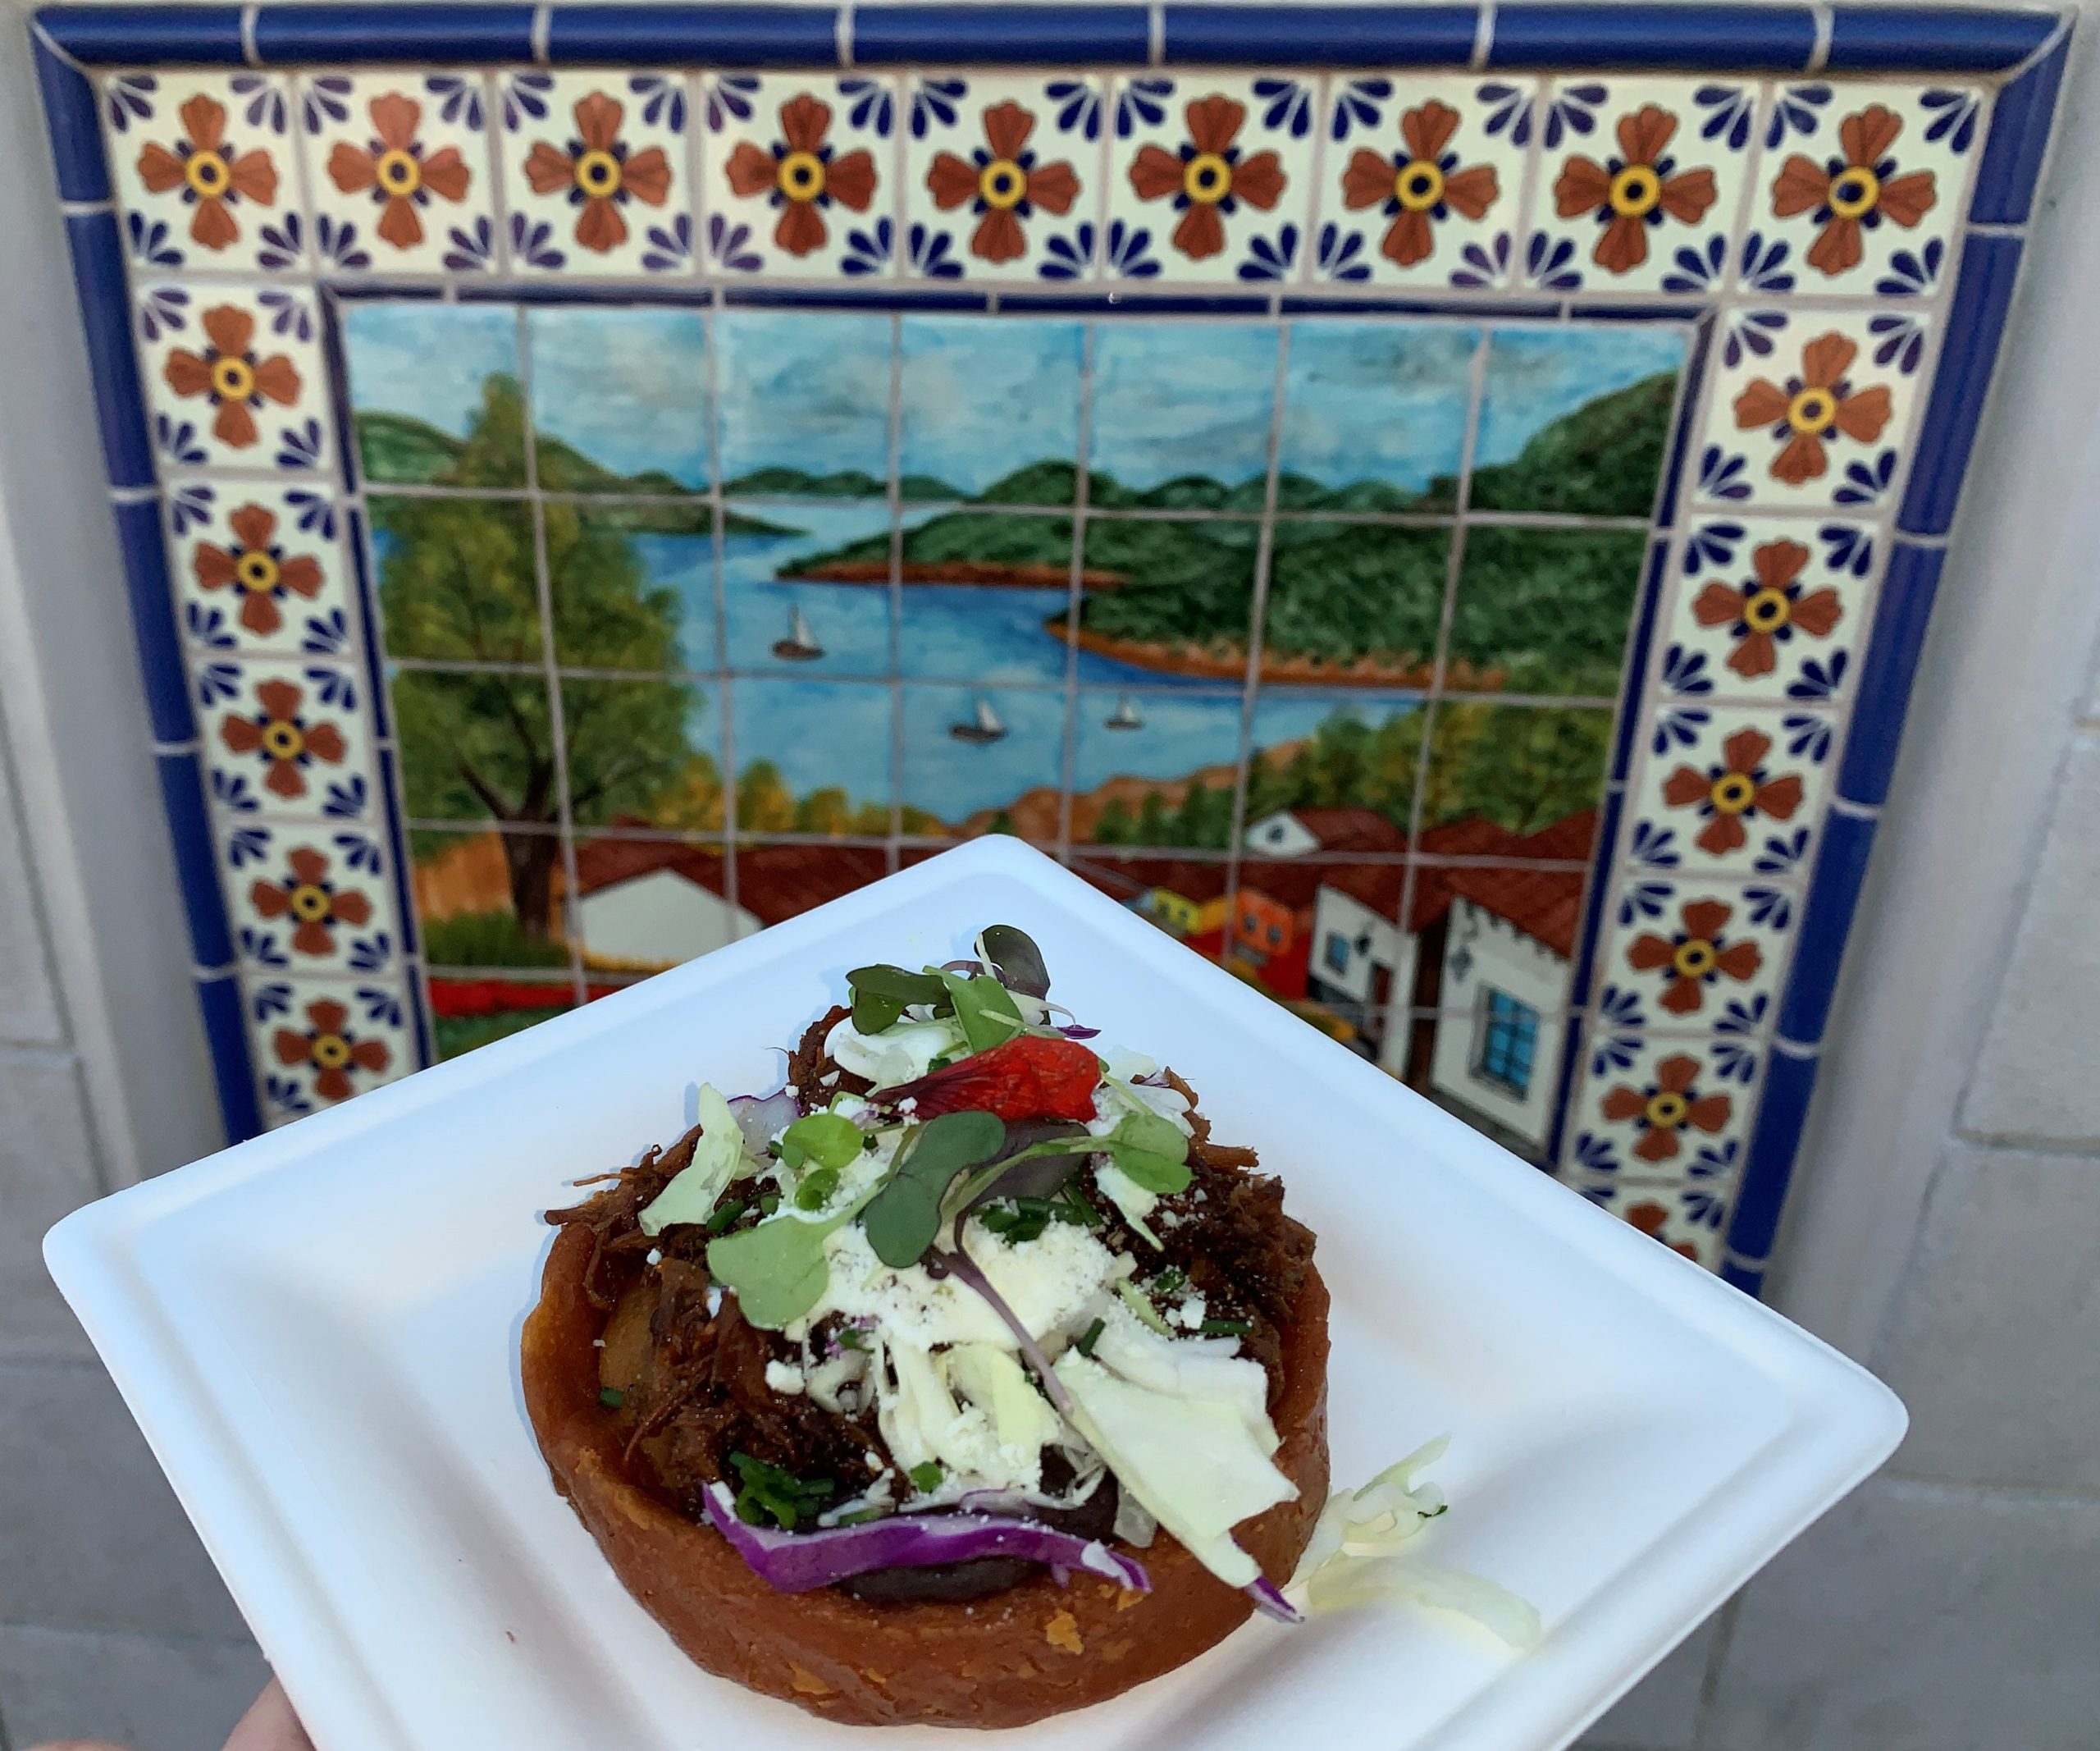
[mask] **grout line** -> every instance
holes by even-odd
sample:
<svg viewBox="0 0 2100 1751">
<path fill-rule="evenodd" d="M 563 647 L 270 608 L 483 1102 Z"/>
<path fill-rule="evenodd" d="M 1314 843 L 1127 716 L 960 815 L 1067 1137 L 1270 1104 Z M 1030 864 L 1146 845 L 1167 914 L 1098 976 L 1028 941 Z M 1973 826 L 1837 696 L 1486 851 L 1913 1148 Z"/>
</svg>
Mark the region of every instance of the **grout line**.
<svg viewBox="0 0 2100 1751">
<path fill-rule="evenodd" d="M 549 46 L 551 23 L 551 7 L 546 4 L 540 4 L 534 8 L 528 39 L 532 59 L 535 66 L 543 67 L 550 64 Z"/>
<path fill-rule="evenodd" d="M 1801 76 L 1811 76 L 1821 73 L 1827 65 L 1834 28 L 1834 11 L 1829 4 L 1818 3 L 1812 9 L 1814 35 L 1810 55 Z"/>
<path fill-rule="evenodd" d="M 844 0 L 837 8 L 834 27 L 834 48 L 838 66 L 841 70 L 854 68 L 854 38 L 856 23 L 853 0 Z"/>
<path fill-rule="evenodd" d="M 1286 286 L 1293 283 L 1308 290 L 1315 285 L 1315 269 L 1322 222 L 1326 209 L 1327 144 L 1332 130 L 1335 75 L 1322 73 L 1315 76 L 1312 103 L 1313 139 L 1308 171 L 1311 190 L 1310 201 L 1303 215 L 1303 254 L 1287 281 L 1280 281 L 1274 290 L 1268 310 L 1272 321 L 1283 320 L 1281 304 Z"/>
<path fill-rule="evenodd" d="M 528 307 L 519 304 L 515 312 L 520 396 L 524 414 L 523 456 L 527 490 L 532 496 L 531 507 L 536 599 L 551 747 L 549 751 L 554 770 L 560 858 L 565 887 L 561 909 L 575 1002 L 581 1008 L 586 996 L 564 704 L 558 667 L 552 608 L 552 586 L 547 553 L 544 505 L 537 497 L 536 423 Z"/>
<path fill-rule="evenodd" d="M 720 325 L 723 306 L 719 293 L 704 316 L 704 377 L 710 514 L 710 549 L 714 574 L 717 667 L 714 677 L 722 750 L 719 774 L 724 901 L 733 927 L 741 934 L 739 876 L 737 857 L 737 784 L 733 721 L 734 687 L 728 665 L 726 562 L 726 510 L 721 487 L 719 371 Z M 696 109 L 692 117 L 696 130 L 700 117 Z"/>
<path fill-rule="evenodd" d="M 1259 678 L 1265 640 L 1265 619 L 1272 556 L 1292 326 L 1281 322 L 1276 326 L 1276 357 L 1272 384 L 1272 405 L 1267 437 L 1263 506 L 1253 565 L 1246 665 L 1243 678 L 1241 717 L 1227 844 L 1226 895 L 1227 911 L 1221 933 L 1220 959 L 1226 959 L 1237 900 L 1254 721 L 1260 693 Z"/>
<path fill-rule="evenodd" d="M 244 62 L 249 67 L 261 67 L 262 62 L 256 46 L 255 33 L 258 8 L 254 3 L 242 6 L 240 14 L 239 33 L 240 47 Z"/>
<path fill-rule="evenodd" d="M 57 42 L 42 21 L 32 12 L 28 20 L 32 36 L 49 54 L 88 81 L 95 90 L 98 131 L 102 133 L 103 119 L 101 112 L 101 91 L 95 86 L 94 72 Z"/>
<path fill-rule="evenodd" d="M 902 487 L 902 314 L 892 313 L 886 441 L 888 464 L 886 486 L 889 525 L 888 596 L 889 647 L 887 683 L 890 697 L 889 827 L 886 846 L 888 867 L 893 871 L 901 866 L 900 849 L 902 836 L 904 760 L 906 749 L 902 665 L 904 598 L 902 578 L 904 534 Z M 902 165 L 904 126 L 898 127 L 897 162 Z"/>
<path fill-rule="evenodd" d="M 1842 796 L 1833 794 L 1827 805 L 1827 811 L 1871 822 L 1878 819 L 1882 811 L 1882 805 L 1867 805 L 1856 802 Z"/>
<path fill-rule="evenodd" d="M 1782 1054 L 1801 1061 L 1810 1061 L 1819 1057 L 1820 1044 L 1806 1044 L 1792 1040 L 1778 1033 L 1775 1030 L 1769 1040 L 1770 1049 Z"/>
<path fill-rule="evenodd" d="M 90 217 L 116 212 L 116 203 L 112 197 L 94 201 L 65 200 L 58 203 L 62 217 Z"/>
<path fill-rule="evenodd" d="M 1495 30 L 1497 21 L 1495 0 L 1481 0 L 1477 12 L 1475 36 L 1468 66 L 1469 73 L 1478 74 L 1486 70 L 1491 53 Z"/>
<path fill-rule="evenodd" d="M 155 501 L 161 496 L 161 489 L 158 485 L 140 487 L 110 487 L 107 495 L 112 503 L 118 505 L 125 505 Z"/>
<path fill-rule="evenodd" d="M 1060 862 L 1068 862 L 1071 851 L 1072 807 L 1075 779 L 1080 690 L 1078 675 L 1078 635 L 1089 506 L 1093 373 L 1096 325 L 1090 321 L 1082 324 L 1077 418 L 1075 441 L 1075 469 L 1068 573 L 1068 601 L 1066 633 L 1066 705 L 1057 844 Z"/>
<path fill-rule="evenodd" d="M 1148 28 L 1147 65 L 1156 69 L 1164 64 L 1165 48 L 1164 6 L 1161 0 L 1153 0 L 1148 9 Z M 1113 118 L 1109 118 L 1112 129 Z"/>
<path fill-rule="evenodd" d="M 2013 67 L 1999 75 L 2001 90 L 2016 82 L 2055 52 L 2071 30 L 2071 16 L 2061 13 L 2055 27 L 2034 51 Z"/>
</svg>

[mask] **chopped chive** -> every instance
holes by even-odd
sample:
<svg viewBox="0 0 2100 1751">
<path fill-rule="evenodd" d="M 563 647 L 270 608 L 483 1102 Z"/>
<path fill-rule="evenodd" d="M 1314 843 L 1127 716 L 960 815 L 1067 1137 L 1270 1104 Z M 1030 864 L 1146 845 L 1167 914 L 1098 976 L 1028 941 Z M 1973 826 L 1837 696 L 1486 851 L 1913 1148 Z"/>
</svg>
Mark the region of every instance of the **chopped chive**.
<svg viewBox="0 0 2100 1751">
<path fill-rule="evenodd" d="M 1186 1281 L 1185 1273 L 1177 1266 L 1170 1265 L 1160 1273 L 1154 1280 L 1154 1287 L 1158 1293 L 1164 1295 L 1171 1294 L 1183 1287 Z"/>
<path fill-rule="evenodd" d="M 861 1333 L 857 1328 L 851 1326 L 840 1327 L 837 1333 L 837 1340 L 842 1349 L 865 1353 L 867 1346 Z"/>
<path fill-rule="evenodd" d="M 879 1137 L 871 1132 L 864 1136 L 861 1145 L 864 1151 L 872 1152 L 879 1147 Z"/>
<path fill-rule="evenodd" d="M 1089 1358 L 1093 1357 L 1094 1346 L 1105 1328 L 1105 1321 L 1097 1316 L 1077 1342 L 1076 1347 L 1081 1355 Z"/>
<path fill-rule="evenodd" d="M 723 1205 L 717 1209 L 709 1218 L 705 1225 L 710 1232 L 717 1235 L 725 1233 L 749 1206 L 741 1200 Z"/>
<path fill-rule="evenodd" d="M 861 1524 L 882 1517 L 882 1511 L 873 1508 L 865 1508 L 838 1516 L 832 1524 L 842 1526 Z"/>
<path fill-rule="evenodd" d="M 916 1489 L 929 1493 L 938 1488 L 944 1475 L 944 1469 L 938 1461 L 929 1461 L 910 1468 L 907 1474 Z"/>
<path fill-rule="evenodd" d="M 1248 1335 L 1253 1328 L 1251 1321 L 1231 1319 L 1204 1319 L 1198 1327 L 1199 1334 L 1206 1336 L 1230 1336 L 1239 1337 Z"/>
<path fill-rule="evenodd" d="M 781 1200 L 777 1193 L 769 1192 L 760 1196 L 758 1200 L 759 1207 L 763 1215 L 769 1217 L 778 1211 Z"/>
<path fill-rule="evenodd" d="M 601 1388 L 599 1397 L 600 1404 L 606 1408 L 618 1410 L 624 1407 L 624 1392 L 620 1389 L 608 1387 Z"/>
</svg>

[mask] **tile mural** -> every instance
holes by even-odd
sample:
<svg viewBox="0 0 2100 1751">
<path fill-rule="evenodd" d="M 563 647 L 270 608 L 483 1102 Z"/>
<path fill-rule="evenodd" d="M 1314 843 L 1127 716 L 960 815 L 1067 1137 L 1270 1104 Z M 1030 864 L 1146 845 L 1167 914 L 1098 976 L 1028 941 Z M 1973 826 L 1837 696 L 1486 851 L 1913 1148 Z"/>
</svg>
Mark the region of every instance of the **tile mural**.
<svg viewBox="0 0 2100 1751">
<path fill-rule="evenodd" d="M 953 64 L 870 67 L 782 56 L 715 66 L 519 64 L 511 48 L 431 66 L 351 53 L 194 67 L 88 46 L 59 158 L 85 284 L 120 271 L 133 354 L 98 364 L 135 403 L 110 452 L 121 507 L 151 497 L 159 546 L 128 537 L 127 563 L 169 598 L 180 685 L 153 679 L 157 728 L 204 796 L 219 891 L 190 895 L 240 977 L 242 1127 L 281 1122 L 555 1016 L 982 833 L 1020 836 L 1290 1011 L 1663 1242 L 1754 1287 L 1763 1258 L 1728 1238 L 1738 1208 L 1783 1186 L 1799 1113 L 1760 1109 L 1772 1052 L 1812 1058 L 1823 1015 L 1796 1002 L 1793 962 L 1839 952 L 1846 916 L 1815 911 L 1824 843 L 1872 829 L 1846 767 L 1850 717 L 1901 711 L 1906 542 L 1947 533 L 1911 486 L 1981 396 L 1961 286 L 1979 215 L 1995 248 L 2024 221 L 2040 95 L 2020 57 L 1874 65 L 1838 9 L 1828 74 L 1768 48 L 1627 75 L 1577 19 L 1559 65 L 1501 53 L 1485 18 L 1472 71 L 1408 58 L 1326 74 L 1176 48 L 1193 25 L 1167 8 L 1150 67 L 1062 66 L 959 40 Z"/>
</svg>

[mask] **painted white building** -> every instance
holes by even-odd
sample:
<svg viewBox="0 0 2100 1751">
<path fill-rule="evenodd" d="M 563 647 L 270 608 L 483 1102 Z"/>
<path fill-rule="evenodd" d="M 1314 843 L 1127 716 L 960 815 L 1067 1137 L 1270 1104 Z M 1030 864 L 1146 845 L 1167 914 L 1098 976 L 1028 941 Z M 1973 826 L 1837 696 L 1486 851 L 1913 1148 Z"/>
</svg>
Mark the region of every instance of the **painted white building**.
<svg viewBox="0 0 2100 1751">
<path fill-rule="evenodd" d="M 1397 898 L 1381 908 L 1331 883 L 1324 883 L 1316 894 L 1310 957 L 1308 966 L 1308 995 L 1345 1015 L 1369 1040 L 1377 1043 L 1381 1061 L 1395 1070 L 1404 1057 L 1407 1028 L 1386 1031 L 1387 1011 L 1394 993 L 1411 994 L 1415 976 L 1417 940 L 1392 921 Z"/>
<path fill-rule="evenodd" d="M 1407 837 L 1401 828 L 1374 809 L 1357 807 L 1311 807 L 1278 811 L 1249 824 L 1243 831 L 1243 848 L 1262 855 L 1281 857 L 1299 857 L 1317 851 L 1333 853 L 1395 853 L 1405 849 Z"/>
<path fill-rule="evenodd" d="M 677 964 L 723 946 L 760 928 L 757 918 L 674 867 L 662 867 L 585 892 L 578 907 L 584 941 L 593 962 L 658 967 Z"/>
</svg>

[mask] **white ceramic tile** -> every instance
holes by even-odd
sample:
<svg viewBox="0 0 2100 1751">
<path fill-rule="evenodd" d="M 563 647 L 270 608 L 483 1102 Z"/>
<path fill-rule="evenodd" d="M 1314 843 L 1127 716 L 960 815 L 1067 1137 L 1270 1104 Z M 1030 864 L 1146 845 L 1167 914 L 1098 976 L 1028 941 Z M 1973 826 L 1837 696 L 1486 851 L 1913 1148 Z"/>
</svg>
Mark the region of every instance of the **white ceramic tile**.
<svg viewBox="0 0 2100 1751">
<path fill-rule="evenodd" d="M 905 271 L 915 277 L 939 279 L 1057 281 L 1084 278 L 1091 272 L 1102 198 L 1100 138 L 1107 85 L 1103 77 L 1073 73 L 1028 76 L 957 73 L 911 74 L 904 94 L 911 123 L 906 135 L 900 224 L 906 242 Z"/>
<path fill-rule="evenodd" d="M 1854 514 L 1885 504 L 1898 476 L 1901 447 L 1906 441 L 1924 352 L 1925 319 L 1907 309 L 1827 311 L 1774 309 L 1756 313 L 1769 351 L 1744 349 L 1717 374 L 1705 421 L 1697 495 L 1707 501 L 1762 508 L 1836 509 Z"/>
<path fill-rule="evenodd" d="M 1655 672 L 1664 692 L 1687 700 L 1719 697 L 1824 703 L 1843 696 L 1856 677 L 1857 654 L 1871 628 L 1873 595 L 1883 567 L 1886 538 L 1869 525 L 1833 520 L 1760 519 L 1746 524 L 1719 514 L 1695 519 L 1687 536 Z"/>
<path fill-rule="evenodd" d="M 1988 130 L 1989 95 L 1980 87 L 1874 81 L 1788 85 L 1778 88 L 1749 224 L 1767 243 L 1783 243 L 1798 294 L 1913 295 L 1933 290 L 1965 205 L 1970 171 Z"/>
<path fill-rule="evenodd" d="M 896 133 L 900 121 L 897 82 L 888 78 L 782 73 L 725 77 L 708 88 L 703 158 L 707 266 L 714 271 L 800 280 L 857 278 L 895 272 Z"/>
<path fill-rule="evenodd" d="M 272 651 L 333 656 L 353 646 L 356 612 L 349 560 L 340 541 L 344 518 L 330 492 L 320 487 L 272 483 L 226 483 L 194 478 L 170 479 L 167 487 L 171 569 L 185 637 L 199 652 Z"/>
<path fill-rule="evenodd" d="M 1570 1177 L 1637 1182 L 1649 1180 L 1721 1181 L 1736 1173 L 1746 1145 L 1760 1065 L 1760 1045 L 1738 1033 L 1718 1033 L 1705 1037 L 1618 1036 L 1601 1020 L 1586 1033 L 1564 1125 L 1562 1172 Z"/>
<path fill-rule="evenodd" d="M 481 75 L 430 75 L 405 69 L 302 74 L 299 83 L 317 254 L 331 273 L 476 272 L 495 266 L 494 200 L 486 118 L 489 101 Z"/>
<path fill-rule="evenodd" d="M 264 1119 L 273 1128 L 411 1072 L 417 1068 L 407 991 L 396 979 L 343 981 L 249 973 L 243 980 L 253 1056 L 261 1087 Z"/>
<path fill-rule="evenodd" d="M 1554 80 L 1546 90 L 1539 129 L 1542 152 L 1522 272 L 1526 284 L 1552 290 L 1706 293 L 1726 277 L 1729 243 L 1749 180 L 1761 96 L 1755 80 L 1581 76 Z"/>
<path fill-rule="evenodd" d="M 514 272 L 578 278 L 647 272 L 681 273 L 691 267 L 692 225 L 686 134 L 687 89 L 678 74 L 631 75 L 615 69 L 498 75 L 497 109 L 501 126 L 496 138 L 504 203 L 509 217 L 509 258 Z"/>
<path fill-rule="evenodd" d="M 320 823 L 287 825 L 235 817 L 221 833 L 221 849 L 230 917 L 240 958 L 252 967 L 290 974 L 377 974 L 396 970 L 401 952 L 401 932 L 386 857 L 376 835 L 363 828 Z"/>
<path fill-rule="evenodd" d="M 1321 93 L 1318 79 L 1198 71 L 1184 75 L 1119 75 L 1113 89 L 1116 120 L 1112 149 L 1103 267 L 1108 277 L 1167 281 L 1235 282 L 1296 277 L 1294 267 L 1311 203 Z"/>
<path fill-rule="evenodd" d="M 1335 77 L 1329 83 L 1312 273 L 1321 281 L 1483 288 L 1501 285 L 1507 277 L 1522 194 L 1529 131 L 1540 88 L 1531 81 L 1477 80 L 1462 73 Z"/>
<path fill-rule="evenodd" d="M 157 72 L 150 90 L 139 92 L 130 127 L 109 143 L 112 182 L 136 250 L 150 249 L 164 267 L 240 272 L 304 266 L 299 236 L 299 187 L 290 130 L 290 80 L 281 74 L 174 69 Z"/>
<path fill-rule="evenodd" d="M 1735 1174 L 1722 1179 L 1682 1179 L 1673 1182 L 1605 1182 L 1582 1187 L 1582 1195 L 1639 1230 L 1710 1271 L 1719 1268 L 1722 1250 L 1722 1240 L 1735 1189 Z"/>
<path fill-rule="evenodd" d="M 334 447 L 317 312 L 310 292 L 296 286 L 153 284 L 134 288 L 141 367 L 158 456 L 163 468 L 315 473 L 330 464 Z"/>
<path fill-rule="evenodd" d="M 1783 967 L 1786 937 L 1798 910 L 1787 900 L 1777 906 L 1756 897 L 1775 892 L 1755 884 L 1705 883 L 1668 873 L 1624 876 L 1609 903 L 1598 977 L 1604 981 L 1601 1010 L 1612 1026 L 1626 1032 L 1708 1031 L 1731 1015 L 1760 1017 L 1774 997 Z"/>
<path fill-rule="evenodd" d="M 1822 711 L 1718 707 L 1706 712 L 1686 713 L 1687 738 L 1673 738 L 1659 752 L 1650 742 L 1637 766 L 1629 791 L 1636 834 L 1650 852 L 1645 861 L 1654 866 L 1666 848 L 1685 873 L 1755 875 L 1781 881 L 1806 874 L 1828 793 L 1838 735 L 1834 718 Z"/>
<path fill-rule="evenodd" d="M 349 821 L 372 817 L 378 807 L 370 737 L 371 706 L 362 670 L 334 663 L 271 659 L 242 661 L 200 659 L 194 666 L 202 740 L 216 801 L 230 815 Z"/>
</svg>

